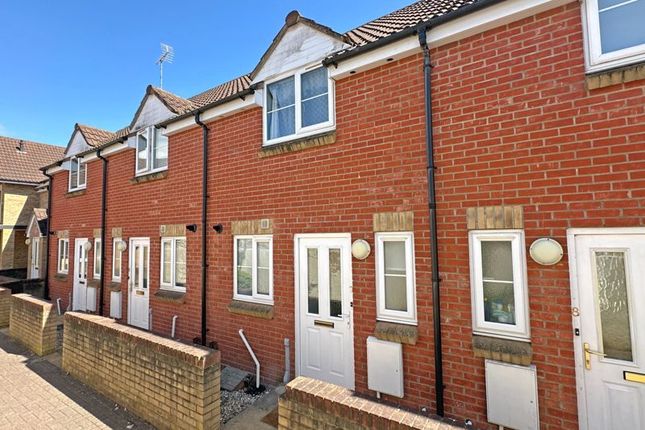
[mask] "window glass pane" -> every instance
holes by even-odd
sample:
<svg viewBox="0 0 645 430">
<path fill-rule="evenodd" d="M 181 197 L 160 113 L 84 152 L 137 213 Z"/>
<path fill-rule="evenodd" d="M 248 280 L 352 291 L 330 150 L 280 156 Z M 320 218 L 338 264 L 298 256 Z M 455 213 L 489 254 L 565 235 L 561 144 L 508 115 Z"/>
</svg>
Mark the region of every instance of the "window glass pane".
<svg viewBox="0 0 645 430">
<path fill-rule="evenodd" d="M 113 277 L 120 278 L 121 274 L 121 268 L 122 252 L 117 249 L 116 242 L 113 250 L 114 254 L 114 262 L 113 273 Z"/>
<path fill-rule="evenodd" d="M 384 255 L 384 276 L 385 308 L 388 310 L 403 311 L 407 311 L 407 286 L 405 245 L 405 241 L 383 241 Z"/>
<path fill-rule="evenodd" d="M 307 251 L 308 296 L 308 312 L 314 314 L 319 314 L 319 309 L 318 272 L 318 249 L 314 248 L 308 248 Z"/>
<path fill-rule="evenodd" d="M 79 163 L 78 167 L 79 171 L 78 176 L 78 186 L 82 186 L 85 185 L 86 181 L 86 164 L 84 163 Z"/>
<path fill-rule="evenodd" d="M 243 295 L 252 296 L 252 239 L 237 239 L 237 293 Z"/>
<path fill-rule="evenodd" d="M 323 123 L 328 121 L 329 114 L 328 107 L 328 99 L 327 95 L 324 95 L 302 102 L 302 127 Z"/>
<path fill-rule="evenodd" d="M 512 283 L 504 283 L 485 281 L 483 283 L 484 309 L 484 319 L 488 322 L 500 323 L 514 325 L 515 321 L 514 287 Z"/>
<path fill-rule="evenodd" d="M 155 129 L 155 140 L 153 150 L 153 164 L 154 168 L 162 168 L 167 166 L 168 162 L 168 137 L 163 134 L 162 129 Z"/>
<path fill-rule="evenodd" d="M 185 287 L 186 283 L 186 239 L 177 239 L 175 243 L 176 244 L 175 257 L 175 285 L 181 287 Z"/>
<path fill-rule="evenodd" d="M 385 275 L 385 308 L 388 310 L 402 311 L 407 312 L 407 299 L 406 280 L 405 276 L 395 275 Z"/>
<path fill-rule="evenodd" d="M 328 81 L 326 68 L 322 67 L 308 72 L 301 75 L 301 95 L 302 101 L 328 92 Z"/>
<path fill-rule="evenodd" d="M 69 265 L 69 243 L 67 240 L 63 242 L 64 257 L 63 262 L 64 271 L 68 271 Z"/>
<path fill-rule="evenodd" d="M 342 291 L 341 284 L 342 286 L 341 265 L 341 249 L 329 249 L 329 271 L 330 293 L 330 316 L 340 317 L 343 312 L 342 307 Z"/>
<path fill-rule="evenodd" d="M 147 161 L 148 157 L 147 153 L 148 147 L 147 131 L 145 131 L 137 135 L 137 166 L 138 170 L 144 170 L 148 168 Z"/>
<path fill-rule="evenodd" d="M 78 186 L 78 161 L 74 158 L 71 162 L 70 175 L 71 173 L 71 188 L 77 188 Z"/>
<path fill-rule="evenodd" d="M 268 140 L 277 138 L 295 133 L 295 81 L 293 76 L 289 78 L 267 85 L 267 138 Z"/>
<path fill-rule="evenodd" d="M 627 287 L 627 281 L 624 252 L 617 252 L 595 251 L 595 257 L 597 290 L 601 324 L 603 352 L 610 358 L 628 361 L 633 361 Z"/>
<path fill-rule="evenodd" d="M 511 241 L 481 241 L 482 264 L 483 278 L 485 280 L 504 281 L 513 282 L 513 277 L 512 245 Z"/>
<path fill-rule="evenodd" d="M 601 49 L 603 53 L 611 52 L 643 44 L 645 44 L 645 10 L 645 0 L 628 1 L 606 0 L 599 0 L 599 15 L 601 39 Z"/>
<path fill-rule="evenodd" d="M 328 87 L 327 70 L 324 68 L 320 68 L 301 75 L 302 124 L 302 128 L 328 121 L 329 116 L 328 107 Z"/>
<path fill-rule="evenodd" d="M 267 138 L 268 140 L 290 135 L 295 133 L 295 107 L 291 105 L 291 107 L 268 113 L 267 120 Z"/>
<path fill-rule="evenodd" d="M 270 251 L 269 242 L 262 241 L 257 243 L 257 293 L 263 295 L 270 295 L 270 271 L 269 267 L 270 255 L 269 257 Z"/>
<path fill-rule="evenodd" d="M 141 267 L 140 269 L 141 247 L 139 246 L 135 246 L 133 260 L 134 268 L 134 272 L 133 287 L 135 288 L 139 288 L 140 286 L 140 273 Z"/>
<path fill-rule="evenodd" d="M 405 252 L 405 241 L 383 241 L 384 253 L 384 261 L 385 273 L 387 274 L 406 275 Z"/>
<path fill-rule="evenodd" d="M 167 284 L 171 284 L 171 261 L 172 243 L 168 240 L 164 240 L 162 243 L 162 263 L 163 267 L 162 274 L 162 283 Z"/>
<path fill-rule="evenodd" d="M 143 246 L 143 268 L 142 266 L 143 274 L 142 272 L 143 278 L 143 283 L 142 287 L 147 289 L 149 284 L 148 280 L 149 270 L 148 266 L 149 262 L 149 247 L 147 246 Z"/>
<path fill-rule="evenodd" d="M 102 241 L 99 240 L 95 241 L 95 245 L 94 256 L 95 256 L 94 263 L 94 273 L 100 276 L 101 270 L 101 242 Z"/>
</svg>

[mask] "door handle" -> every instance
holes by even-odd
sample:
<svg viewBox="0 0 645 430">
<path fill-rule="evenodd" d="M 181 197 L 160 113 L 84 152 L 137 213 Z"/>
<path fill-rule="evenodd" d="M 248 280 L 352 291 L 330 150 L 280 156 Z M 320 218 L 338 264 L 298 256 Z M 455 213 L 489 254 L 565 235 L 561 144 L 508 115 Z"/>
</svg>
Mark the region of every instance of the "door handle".
<svg viewBox="0 0 645 430">
<path fill-rule="evenodd" d="M 603 353 L 598 351 L 591 350 L 590 347 L 589 343 L 585 342 L 583 345 L 584 351 L 584 355 L 585 367 L 587 370 L 591 370 L 591 355 L 596 355 L 600 357 L 604 357 L 607 355 Z"/>
</svg>

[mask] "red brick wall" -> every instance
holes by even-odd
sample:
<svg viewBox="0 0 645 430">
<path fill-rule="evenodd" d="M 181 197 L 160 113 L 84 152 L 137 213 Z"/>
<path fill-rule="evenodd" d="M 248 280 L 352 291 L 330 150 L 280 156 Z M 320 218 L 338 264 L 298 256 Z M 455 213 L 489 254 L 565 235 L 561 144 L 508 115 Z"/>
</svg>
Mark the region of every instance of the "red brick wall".
<svg viewBox="0 0 645 430">
<path fill-rule="evenodd" d="M 443 332 L 447 414 L 472 418 L 479 424 L 485 421 L 485 391 L 483 362 L 472 357 L 470 295 L 466 207 L 507 204 L 524 205 L 526 246 L 538 237 L 551 236 L 566 246 L 566 229 L 570 227 L 645 226 L 645 83 L 641 81 L 588 92 L 585 88 L 580 6 L 577 2 L 432 51 L 434 118 L 438 172 L 437 179 Z M 537 369 L 541 425 L 545 429 L 577 428 L 577 415 L 568 265 L 566 257 L 553 267 L 539 266 L 528 257 L 528 275 L 531 333 Z"/>
<path fill-rule="evenodd" d="M 505 204 L 524 205 L 527 246 L 537 237 L 552 236 L 565 246 L 566 227 L 634 226 L 645 225 L 645 132 L 643 128 L 645 99 L 642 81 L 589 92 L 585 91 L 580 10 L 576 3 L 432 50 L 440 256 L 447 415 L 472 419 L 478 427 L 486 427 L 483 360 L 472 357 L 470 291 L 466 218 L 466 207 Z M 424 126 L 422 57 L 418 54 L 336 82 L 337 142 L 331 145 L 260 159 L 262 110 L 253 109 L 210 123 L 209 224 L 222 223 L 225 231 L 219 235 L 208 229 L 208 339 L 218 341 L 223 363 L 254 369 L 237 332 L 242 327 L 262 364 L 263 377 L 276 382 L 283 375 L 283 338 L 291 339 L 291 360 L 294 364 L 294 234 L 344 232 L 373 243 L 372 215 L 377 212 L 413 210 L 415 219 L 416 278 L 419 340 L 416 346 L 404 346 L 405 399 L 385 399 L 416 410 L 424 406 L 434 411 L 431 291 Z M 151 237 L 150 277 L 153 295 L 159 284 L 159 224 L 200 223 L 201 129 L 194 128 L 170 137 L 169 178 L 136 186 L 129 183 L 134 174 L 134 154 L 132 149 L 110 157 L 106 283 L 111 272 L 111 227 L 124 227 L 124 237 Z M 540 414 L 543 429 L 577 428 L 577 415 L 567 259 L 548 269 L 527 261 L 532 339 L 538 374 Z M 274 234 L 274 319 L 267 320 L 228 313 L 227 307 L 233 297 L 231 221 L 272 218 Z M 151 295 L 154 331 L 168 335 L 172 315 L 179 314 L 178 335 L 187 340 L 200 334 L 200 266 L 199 233 L 188 233 L 188 291 L 184 305 L 162 302 Z M 373 331 L 376 317 L 374 255 L 363 261 L 352 260 L 353 280 L 356 389 L 367 393 L 365 340 Z M 92 162 L 89 171 L 87 195 L 65 200 L 61 190 L 66 174 L 57 174 L 54 184 L 54 230 L 69 229 L 71 238 L 88 237 L 100 221 L 100 163 Z M 65 285 L 52 278 L 52 298 L 63 294 Z M 127 285 L 123 276 L 123 317 L 127 319 Z M 55 274 L 56 241 L 52 241 L 51 275 Z M 122 273 L 128 272 L 126 251 Z"/>
</svg>

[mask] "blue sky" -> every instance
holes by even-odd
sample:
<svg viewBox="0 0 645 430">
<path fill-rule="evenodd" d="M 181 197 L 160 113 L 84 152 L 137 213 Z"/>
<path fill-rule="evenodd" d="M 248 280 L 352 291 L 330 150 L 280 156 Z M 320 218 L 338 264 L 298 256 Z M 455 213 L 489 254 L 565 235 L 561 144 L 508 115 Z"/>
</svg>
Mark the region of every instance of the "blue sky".
<svg viewBox="0 0 645 430">
<path fill-rule="evenodd" d="M 408 0 L 373 1 L 367 0 L 335 0 L 315 1 L 293 0 L 255 1 L 192 1 L 188 2 L 103 0 L 35 1 L 0 0 L 0 134 L 65 146 L 76 122 L 113 130 L 123 127 L 130 122 L 148 84 L 159 85 L 159 71 L 155 62 L 160 53 L 160 41 L 172 45 L 176 52 L 174 63 L 164 67 L 164 88 L 185 98 L 252 70 L 281 27 L 288 12 L 296 8 L 304 16 L 343 32 L 412 2 Z"/>
</svg>

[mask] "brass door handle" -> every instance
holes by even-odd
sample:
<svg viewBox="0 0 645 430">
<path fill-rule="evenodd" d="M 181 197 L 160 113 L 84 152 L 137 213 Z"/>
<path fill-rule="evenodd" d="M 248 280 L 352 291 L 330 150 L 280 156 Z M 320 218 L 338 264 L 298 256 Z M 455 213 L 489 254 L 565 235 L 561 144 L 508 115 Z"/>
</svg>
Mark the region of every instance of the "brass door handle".
<svg viewBox="0 0 645 430">
<path fill-rule="evenodd" d="M 584 355 L 585 367 L 587 370 L 591 370 L 591 354 L 596 355 L 601 357 L 605 357 L 607 355 L 601 352 L 597 351 L 595 351 L 590 349 L 589 343 L 585 342 L 583 345 L 584 351 Z"/>
</svg>

